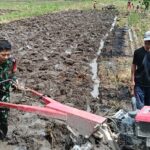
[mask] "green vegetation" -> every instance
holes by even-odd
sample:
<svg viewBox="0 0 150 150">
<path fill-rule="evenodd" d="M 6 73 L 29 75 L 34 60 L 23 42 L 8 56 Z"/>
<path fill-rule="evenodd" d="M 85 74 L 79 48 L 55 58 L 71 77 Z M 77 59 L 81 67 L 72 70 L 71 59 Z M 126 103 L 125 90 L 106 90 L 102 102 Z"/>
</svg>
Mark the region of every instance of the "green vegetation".
<svg viewBox="0 0 150 150">
<path fill-rule="evenodd" d="M 132 27 L 134 27 L 137 32 L 138 36 L 142 36 L 145 31 L 149 30 L 150 26 L 149 21 L 150 17 L 148 13 L 141 13 L 131 12 L 128 17 L 128 25 Z"/>
<path fill-rule="evenodd" d="M 150 0 L 143 0 L 143 5 L 145 6 L 145 10 L 148 10 L 149 9 L 150 1 Z"/>
<path fill-rule="evenodd" d="M 65 0 L 51 1 L 47 1 L 41 0 L 43 1 L 37 0 L 28 0 L 24 1 L 18 0 L 10 2 L 10 0 L 9 1 L 5 0 L 1 0 L 0 3 L 0 9 L 4 9 L 15 10 L 7 13 L 3 13 L 3 15 L 0 15 L 0 22 L 8 22 L 14 20 L 16 20 L 29 17 L 36 16 L 48 13 L 48 12 L 52 12 L 63 11 L 71 9 L 93 9 L 93 0 L 76 0 L 68 1 L 70 0 L 63 1 Z M 97 9 L 99 9 L 104 6 L 108 4 L 114 4 L 118 6 L 118 7 L 122 9 L 126 4 L 126 1 L 124 0 L 115 0 L 117 1 L 111 0 L 97 0 Z"/>
<path fill-rule="evenodd" d="M 93 9 L 93 4 L 94 0 L 57 0 L 53 1 L 47 0 L 11 0 L 1 0 L 0 3 L 0 23 L 3 23 L 21 19 L 35 16 L 42 15 L 50 12 L 51 13 L 60 11 L 64 11 L 72 9 L 79 9 L 83 10 L 86 9 Z M 133 10 L 124 18 L 121 18 L 119 21 L 120 25 L 122 26 L 128 22 L 128 25 L 135 28 L 138 32 L 138 35 L 143 35 L 143 31 L 144 32 L 150 28 L 149 21 L 150 18 L 148 14 L 149 10 L 147 10 L 147 12 L 138 13 Z M 110 4 L 116 5 L 122 15 L 127 13 L 127 0 L 95 0 L 97 1 L 96 8 L 99 9 L 107 5 L 112 5 Z M 150 2 L 150 0 L 143 0 L 143 3 L 140 5 L 144 8 L 145 3 L 148 1 Z M 134 0 L 133 2 L 135 6 L 135 8 L 138 3 L 138 0 Z M 7 10 L 11 10 L 12 11 L 7 11 Z M 4 12 L 2 11 L 5 10 Z"/>
</svg>

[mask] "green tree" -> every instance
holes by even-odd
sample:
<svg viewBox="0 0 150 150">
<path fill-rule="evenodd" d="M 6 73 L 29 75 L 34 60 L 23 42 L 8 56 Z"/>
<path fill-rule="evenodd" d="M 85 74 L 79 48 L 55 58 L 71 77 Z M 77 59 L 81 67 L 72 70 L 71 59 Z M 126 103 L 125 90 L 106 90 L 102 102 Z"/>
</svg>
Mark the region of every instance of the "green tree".
<svg viewBox="0 0 150 150">
<path fill-rule="evenodd" d="M 150 1 L 150 0 L 143 0 L 143 3 L 141 3 L 145 6 L 145 10 L 148 10 L 149 9 Z"/>
</svg>

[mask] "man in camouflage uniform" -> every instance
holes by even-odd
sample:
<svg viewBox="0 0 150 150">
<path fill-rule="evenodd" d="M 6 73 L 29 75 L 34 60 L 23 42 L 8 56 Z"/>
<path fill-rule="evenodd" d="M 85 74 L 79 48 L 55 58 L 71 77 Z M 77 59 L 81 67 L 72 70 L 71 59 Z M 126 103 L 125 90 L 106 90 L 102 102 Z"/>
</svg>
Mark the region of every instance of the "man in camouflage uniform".
<svg viewBox="0 0 150 150">
<path fill-rule="evenodd" d="M 11 57 L 11 44 L 6 40 L 0 40 L 0 101 L 5 102 L 9 102 L 10 100 L 10 88 L 12 84 L 10 79 L 15 80 L 15 78 L 14 74 L 16 70 L 16 63 L 15 59 Z M 8 118 L 9 109 L 7 108 L 0 108 L 0 139 L 2 139 L 6 136 L 8 128 L 7 118 Z"/>
</svg>

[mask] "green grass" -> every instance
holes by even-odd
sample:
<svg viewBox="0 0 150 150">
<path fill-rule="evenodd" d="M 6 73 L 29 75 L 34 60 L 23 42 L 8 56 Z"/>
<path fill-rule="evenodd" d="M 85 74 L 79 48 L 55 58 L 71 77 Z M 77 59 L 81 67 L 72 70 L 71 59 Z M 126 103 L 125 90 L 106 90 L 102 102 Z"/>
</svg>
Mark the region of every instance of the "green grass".
<svg viewBox="0 0 150 150">
<path fill-rule="evenodd" d="M 143 38 L 143 34 L 150 29 L 149 21 L 150 19 L 149 10 L 145 11 L 144 10 L 145 6 L 143 5 L 139 6 L 142 7 L 143 11 L 142 9 L 140 13 L 136 12 L 134 11 L 136 10 L 133 10 L 129 13 L 128 18 L 128 24 L 129 26 L 134 28 L 138 36 Z M 138 1 L 135 1 L 135 6 L 138 4 L 139 5 Z"/>
<path fill-rule="evenodd" d="M 78 9 L 82 10 L 87 9 L 93 9 L 93 1 L 91 0 L 76 0 L 68 1 L 70 0 L 62 1 L 64 0 L 54 1 L 42 1 L 31 0 L 27 0 L 24 2 L 22 2 L 18 0 L 18 2 L 11 2 L 6 0 L 4 1 L 1 0 L 0 3 L 0 9 L 5 9 L 16 10 L 14 11 L 9 13 L 3 14 L 5 15 L 0 15 L 0 23 L 8 22 L 14 20 L 36 16 L 44 14 L 51 12 L 65 11 L 71 9 Z M 126 1 L 124 0 L 115 0 L 117 1 L 111 0 L 97 0 L 97 8 L 99 9 L 104 6 L 108 4 L 114 4 L 118 6 L 118 8 L 123 9 L 125 9 L 122 7 L 126 6 Z"/>
<path fill-rule="evenodd" d="M 140 20 L 141 19 L 139 14 L 135 12 L 131 12 L 128 17 L 128 24 L 131 26 L 138 24 Z"/>
<path fill-rule="evenodd" d="M 143 35 L 143 34 L 150 29 L 149 21 L 150 19 L 149 13 L 141 13 L 131 12 L 128 17 L 128 24 L 130 27 L 134 27 L 135 30 L 139 38 L 144 36 Z"/>
</svg>

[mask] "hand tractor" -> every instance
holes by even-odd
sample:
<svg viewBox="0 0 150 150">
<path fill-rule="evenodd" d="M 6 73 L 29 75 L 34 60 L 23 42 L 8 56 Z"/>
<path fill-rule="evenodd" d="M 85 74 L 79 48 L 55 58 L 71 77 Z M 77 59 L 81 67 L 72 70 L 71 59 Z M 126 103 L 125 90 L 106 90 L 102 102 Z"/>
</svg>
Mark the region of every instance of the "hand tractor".
<svg viewBox="0 0 150 150">
<path fill-rule="evenodd" d="M 92 150 L 93 148 L 92 144 L 93 138 L 97 139 L 101 142 L 106 141 L 111 150 L 121 150 L 125 149 L 140 150 L 146 150 L 150 149 L 150 106 L 145 106 L 140 110 L 136 110 L 135 98 L 132 98 L 133 110 L 127 112 L 121 109 L 113 115 L 108 117 L 104 117 L 97 115 L 62 104 L 36 91 L 29 88 L 23 88 L 23 90 L 27 91 L 38 97 L 38 100 L 44 101 L 45 105 L 43 107 L 18 104 L 8 103 L 4 102 L 0 102 L 0 107 L 12 108 L 15 109 L 27 112 L 35 113 L 52 118 L 64 121 L 66 124 L 67 128 L 70 132 L 70 139 L 75 143 L 71 150 Z"/>
</svg>

